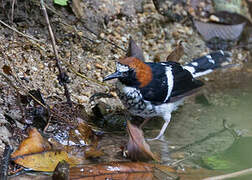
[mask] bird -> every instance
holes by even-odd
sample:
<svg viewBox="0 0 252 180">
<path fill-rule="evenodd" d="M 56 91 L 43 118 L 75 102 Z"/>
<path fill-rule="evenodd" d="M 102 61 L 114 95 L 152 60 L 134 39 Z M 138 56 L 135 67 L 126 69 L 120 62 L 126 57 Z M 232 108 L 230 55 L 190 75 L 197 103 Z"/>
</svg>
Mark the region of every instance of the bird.
<svg viewBox="0 0 252 180">
<path fill-rule="evenodd" d="M 229 52 L 220 50 L 212 52 L 204 56 L 194 59 L 190 62 L 184 65 L 173 61 L 157 62 L 145 62 L 142 50 L 135 42 L 132 38 L 130 38 L 129 45 L 126 57 L 119 59 L 116 63 L 116 72 L 106 76 L 103 80 L 106 81 L 113 79 L 118 79 L 116 83 L 116 92 L 123 105 L 132 115 L 141 117 L 145 119 L 140 126 L 142 128 L 144 124 L 148 122 L 153 117 L 162 117 L 165 122 L 164 123 L 159 133 L 156 137 L 148 140 L 159 140 L 164 134 L 171 119 L 171 115 L 183 102 L 184 98 L 198 91 L 204 84 L 202 81 L 197 79 L 197 78 L 210 73 L 219 68 L 228 66 L 226 62 L 231 62 L 231 58 L 232 54 Z"/>
</svg>

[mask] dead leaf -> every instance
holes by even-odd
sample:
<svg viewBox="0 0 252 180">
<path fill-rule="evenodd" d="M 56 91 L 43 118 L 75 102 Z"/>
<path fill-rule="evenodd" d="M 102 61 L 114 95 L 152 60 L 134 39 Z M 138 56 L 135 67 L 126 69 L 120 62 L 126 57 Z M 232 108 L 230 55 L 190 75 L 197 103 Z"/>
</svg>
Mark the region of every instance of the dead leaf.
<svg viewBox="0 0 252 180">
<path fill-rule="evenodd" d="M 224 40 L 238 40 L 244 28 L 245 24 L 245 23 L 238 24 L 234 25 L 226 25 L 210 23 L 206 23 L 195 20 L 194 23 L 197 30 L 202 36 L 205 39 L 203 40 L 209 41 L 209 40 L 214 38 L 217 37 Z"/>
<path fill-rule="evenodd" d="M 3 72 L 7 75 L 12 75 L 12 71 L 10 67 L 11 66 L 4 65 L 2 68 Z"/>
<path fill-rule="evenodd" d="M 77 18 L 79 18 L 83 17 L 84 13 L 84 11 L 80 0 L 73 0 L 72 3 L 72 10 L 74 14 L 75 14 Z"/>
<path fill-rule="evenodd" d="M 81 165 L 71 168 L 70 169 L 70 179 L 93 179 L 97 180 L 106 179 L 117 179 L 124 180 L 143 179 L 147 180 L 149 179 L 153 179 L 153 169 L 154 165 L 152 164 L 142 163 L 122 162 L 113 162 L 111 163 L 103 164 L 85 165 Z"/>
<path fill-rule="evenodd" d="M 12 160 L 16 163 L 27 168 L 29 168 L 36 171 L 47 171 L 49 172 L 54 171 L 54 170 L 59 162 L 64 160 L 69 163 L 70 166 L 73 166 L 79 163 L 79 159 L 74 158 L 70 157 L 66 151 L 56 150 L 49 150 L 51 151 L 46 151 L 42 152 L 29 154 L 17 156 L 12 158 Z"/>
<path fill-rule="evenodd" d="M 127 154 L 130 159 L 135 161 L 138 160 L 143 161 L 147 160 L 151 160 L 160 161 L 160 160 L 157 156 L 152 153 L 149 146 L 146 142 L 144 138 L 142 130 L 135 126 L 130 123 L 130 121 L 127 121 L 127 129 L 129 136 L 129 140 L 127 146 Z"/>
<path fill-rule="evenodd" d="M 83 147 L 75 146 L 53 146 L 57 148 L 61 148 L 61 150 L 53 150 L 52 147 L 47 140 L 44 139 L 37 130 L 36 128 L 29 129 L 29 137 L 24 140 L 20 145 L 18 149 L 11 155 L 13 161 L 18 164 L 27 168 L 30 168 L 34 170 L 41 171 L 53 171 L 57 165 L 59 161 L 64 160 L 70 164 L 71 166 L 85 162 L 86 158 L 96 158 L 104 154 L 102 152 L 96 149 L 96 144 L 93 146 L 87 146 Z M 80 128 L 76 128 L 79 130 L 76 134 L 86 132 L 81 124 Z"/>
<path fill-rule="evenodd" d="M 129 57 L 135 57 L 143 61 L 145 61 L 143 53 L 141 48 L 137 46 L 136 42 L 134 41 L 132 37 L 131 38 L 130 36 L 129 45 L 126 56 Z"/>
<path fill-rule="evenodd" d="M 114 179 L 126 180 L 137 180 L 142 179 L 147 180 L 152 179 L 156 179 L 157 175 L 163 174 L 162 175 L 163 178 L 157 178 L 159 179 L 163 179 L 169 177 L 173 177 L 177 175 L 171 174 L 177 172 L 173 169 L 167 166 L 152 164 L 140 162 L 111 162 L 109 163 L 100 164 L 82 165 L 78 165 L 74 167 L 70 168 L 70 179 L 86 180 L 90 179 L 95 180 Z"/>
<path fill-rule="evenodd" d="M 23 140 L 16 151 L 12 153 L 11 157 L 14 158 L 17 156 L 20 156 L 28 154 L 36 153 L 48 150 L 52 149 L 51 148 L 50 144 L 45 140 L 44 139 L 40 134 L 36 128 L 31 128 L 28 133 L 29 137 Z"/>
<path fill-rule="evenodd" d="M 174 61 L 178 62 L 180 59 L 184 54 L 184 49 L 182 43 L 182 41 L 179 41 L 177 44 L 176 48 L 167 56 L 166 61 Z"/>
</svg>

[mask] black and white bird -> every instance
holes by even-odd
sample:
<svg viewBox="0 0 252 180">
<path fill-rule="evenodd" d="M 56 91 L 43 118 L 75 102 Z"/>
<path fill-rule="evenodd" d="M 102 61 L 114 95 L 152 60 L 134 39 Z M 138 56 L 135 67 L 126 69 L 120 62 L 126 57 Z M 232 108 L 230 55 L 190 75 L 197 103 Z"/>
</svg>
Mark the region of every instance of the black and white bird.
<svg viewBox="0 0 252 180">
<path fill-rule="evenodd" d="M 128 53 L 125 58 L 119 60 L 116 64 L 116 72 L 105 77 L 104 81 L 116 78 L 118 79 L 116 86 L 118 96 L 128 111 L 134 115 L 145 118 L 144 124 L 152 117 L 159 116 L 163 118 L 165 122 L 162 127 L 159 134 L 151 140 L 159 139 L 164 133 L 171 119 L 171 114 L 178 106 L 182 104 L 183 100 L 186 96 L 190 95 L 197 91 L 203 84 L 201 81 L 196 79 L 196 78 L 207 74 L 220 67 L 224 67 L 223 62 L 231 62 L 231 54 L 220 50 L 198 58 L 193 60 L 189 63 L 184 65 L 172 61 L 155 63 L 149 62 L 144 62 L 144 58 L 141 50 L 131 38 L 129 45 Z"/>
</svg>

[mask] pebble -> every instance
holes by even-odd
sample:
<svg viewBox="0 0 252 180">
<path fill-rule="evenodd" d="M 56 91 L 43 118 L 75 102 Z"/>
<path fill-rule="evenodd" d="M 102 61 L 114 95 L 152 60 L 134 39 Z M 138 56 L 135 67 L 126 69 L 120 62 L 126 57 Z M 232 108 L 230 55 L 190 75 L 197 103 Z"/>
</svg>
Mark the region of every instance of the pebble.
<svg viewBox="0 0 252 180">
<path fill-rule="evenodd" d="M 89 102 L 89 98 L 86 96 L 78 96 L 76 97 L 78 101 L 79 104 L 80 102 L 80 104 Z"/>
<path fill-rule="evenodd" d="M 117 93 L 115 91 L 111 91 L 110 94 L 115 97 L 117 97 Z"/>
<path fill-rule="evenodd" d="M 76 33 L 80 36 L 83 36 L 83 32 L 81 31 L 80 31 Z"/>
<path fill-rule="evenodd" d="M 217 16 L 213 15 L 211 15 L 209 19 L 214 22 L 219 22 L 220 20 Z"/>
<path fill-rule="evenodd" d="M 91 65 L 89 64 L 86 65 L 87 70 L 91 70 Z"/>
<path fill-rule="evenodd" d="M 115 57 L 113 58 L 119 59 L 119 55 L 117 54 L 112 55 Z"/>
<path fill-rule="evenodd" d="M 123 42 L 127 42 L 127 38 L 123 36 L 122 39 Z"/>
<path fill-rule="evenodd" d="M 37 67 L 33 66 L 30 68 L 34 71 L 37 71 L 39 69 Z"/>
<path fill-rule="evenodd" d="M 100 64 L 96 63 L 95 66 L 96 68 L 101 69 L 105 69 L 105 66 L 104 66 Z"/>
<path fill-rule="evenodd" d="M 173 38 L 177 40 L 178 38 L 179 40 L 180 35 L 178 31 L 173 31 L 172 34 Z"/>
<path fill-rule="evenodd" d="M 39 65 L 39 69 L 44 69 L 44 64 L 39 64 L 38 67 Z"/>
<path fill-rule="evenodd" d="M 240 52 L 238 55 L 238 59 L 241 60 L 243 59 L 243 56 Z"/>
<path fill-rule="evenodd" d="M 105 34 L 104 33 L 100 33 L 100 37 L 103 38 L 105 37 Z"/>
</svg>

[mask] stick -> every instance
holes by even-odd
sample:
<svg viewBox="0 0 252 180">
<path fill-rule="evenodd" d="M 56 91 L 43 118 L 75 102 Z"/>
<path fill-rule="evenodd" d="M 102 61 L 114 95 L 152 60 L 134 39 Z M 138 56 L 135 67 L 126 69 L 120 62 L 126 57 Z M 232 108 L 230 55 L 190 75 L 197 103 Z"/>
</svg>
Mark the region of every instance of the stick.
<svg viewBox="0 0 252 180">
<path fill-rule="evenodd" d="M 247 169 L 243 170 L 228 174 L 218 176 L 206 178 L 202 179 L 204 180 L 222 180 L 230 178 L 232 178 L 245 175 L 250 174 L 252 174 L 252 168 Z"/>
<path fill-rule="evenodd" d="M 57 53 L 55 38 L 50 24 L 48 16 L 46 9 L 44 5 L 44 1 L 42 0 L 40 0 L 41 7 L 45 17 L 48 28 L 49 33 L 51 38 L 53 49 L 55 55 L 56 65 L 59 71 L 59 82 L 60 80 L 64 88 L 65 95 L 67 99 L 67 102 L 71 108 L 72 104 L 72 103 L 69 91 L 67 87 L 67 85 L 65 81 L 64 81 L 62 77 L 65 75 L 66 75 L 62 70 L 62 69 L 59 63 L 58 56 L 58 51 Z"/>
<path fill-rule="evenodd" d="M 12 4 L 11 17 L 11 23 L 13 23 L 14 17 L 14 9 L 16 1 L 17 0 L 12 0 Z"/>
</svg>

